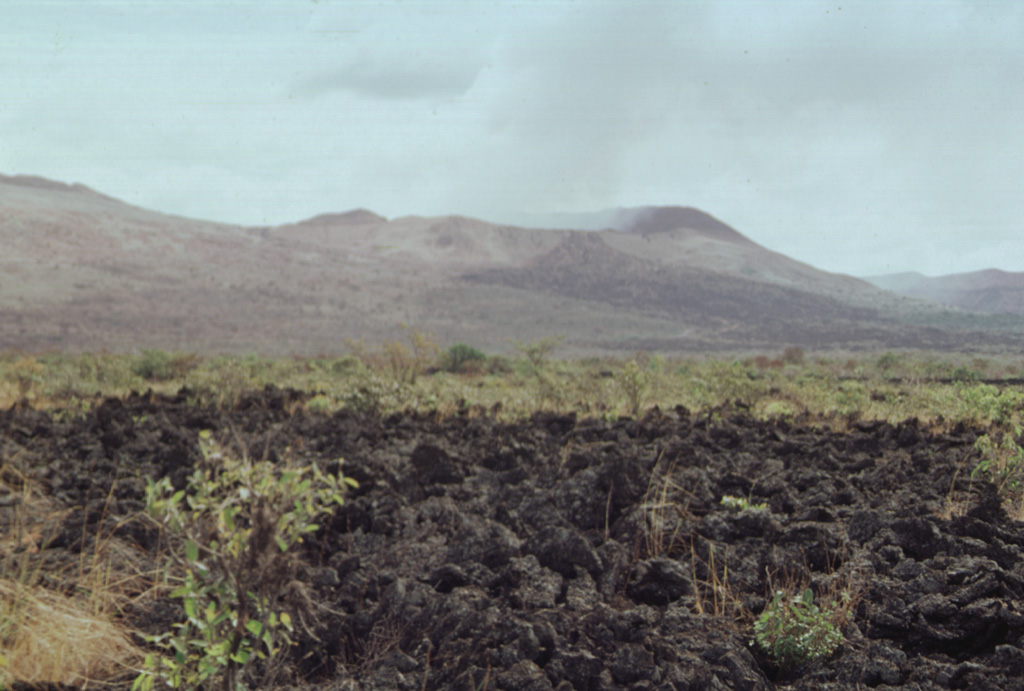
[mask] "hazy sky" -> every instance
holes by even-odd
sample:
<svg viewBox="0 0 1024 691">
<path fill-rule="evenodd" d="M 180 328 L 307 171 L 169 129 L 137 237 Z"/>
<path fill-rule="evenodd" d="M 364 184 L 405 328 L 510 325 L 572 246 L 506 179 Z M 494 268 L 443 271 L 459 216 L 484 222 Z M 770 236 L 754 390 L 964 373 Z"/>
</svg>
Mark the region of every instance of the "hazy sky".
<svg viewBox="0 0 1024 691">
<path fill-rule="evenodd" d="M 276 0 L 0 0 L 0 174 L 32 174 L 83 184 L 140 206 L 193 217 L 242 224 L 275 224 L 362 206 L 387 216 L 456 213 L 513 222 L 523 214 L 657 204 L 697 205 L 763 245 L 828 270 L 864 275 L 911 270 L 939 274 L 993 267 L 1024 272 L 1024 2 L 744 1 L 718 2 L 405 0 L 400 2 Z"/>
</svg>

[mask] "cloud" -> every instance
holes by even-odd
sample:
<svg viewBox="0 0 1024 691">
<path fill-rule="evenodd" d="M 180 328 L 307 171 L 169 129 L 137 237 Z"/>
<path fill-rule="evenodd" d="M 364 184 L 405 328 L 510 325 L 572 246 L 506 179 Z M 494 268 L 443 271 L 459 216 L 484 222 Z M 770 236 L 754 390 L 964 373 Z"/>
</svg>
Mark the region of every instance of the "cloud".
<svg viewBox="0 0 1024 691">
<path fill-rule="evenodd" d="M 306 56 L 317 63 L 294 81 L 292 91 L 297 96 L 318 96 L 338 92 L 350 93 L 364 98 L 389 100 L 458 97 L 470 90 L 487 61 L 488 38 L 495 26 L 482 33 L 479 26 L 492 18 L 477 11 L 473 3 L 387 3 L 372 6 L 349 3 L 319 8 L 310 19 L 307 32 L 317 51 Z"/>
<path fill-rule="evenodd" d="M 465 94 L 473 85 L 482 66 L 468 63 L 460 56 L 444 55 L 425 56 L 420 53 L 404 56 L 376 56 L 354 60 L 337 70 L 322 73 L 297 85 L 295 92 L 303 96 L 315 96 L 338 91 L 347 91 L 364 97 L 388 99 L 450 98 Z"/>
</svg>

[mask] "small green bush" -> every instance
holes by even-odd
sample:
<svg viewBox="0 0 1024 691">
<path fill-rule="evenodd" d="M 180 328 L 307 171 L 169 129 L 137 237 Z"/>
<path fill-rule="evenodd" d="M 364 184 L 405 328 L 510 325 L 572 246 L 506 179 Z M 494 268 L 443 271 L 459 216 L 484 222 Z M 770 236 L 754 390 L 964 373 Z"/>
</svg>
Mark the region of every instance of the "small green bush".
<svg viewBox="0 0 1024 691">
<path fill-rule="evenodd" d="M 487 361 L 487 356 L 481 351 L 464 343 L 456 343 L 445 350 L 441 357 L 440 365 L 442 369 L 449 372 L 456 373 L 463 371 L 470 363 L 477 363 L 481 364 Z"/>
<path fill-rule="evenodd" d="M 165 529 L 171 570 L 184 573 L 182 584 L 169 595 L 182 601 L 186 620 L 175 625 L 175 630 L 149 639 L 164 650 L 164 655 L 147 654 L 144 669 L 132 684 L 132 691 L 151 691 L 157 686 L 196 691 L 244 691 L 246 673 L 252 671 L 255 660 L 270 658 L 292 642 L 293 621 L 313 617 L 301 583 L 295 579 L 292 552 L 306 534 L 318 530 L 317 519 L 342 503 L 345 489 L 356 484 L 347 478 L 322 472 L 315 464 L 305 467 L 280 467 L 268 461 L 252 462 L 225 454 L 208 431 L 199 436 L 204 460 L 189 479 L 186 489 L 175 491 L 168 477 L 147 483 L 147 512 Z"/>
<path fill-rule="evenodd" d="M 160 350 L 146 349 L 138 360 L 134 362 L 131 368 L 132 373 L 148 381 L 155 382 L 161 382 L 183 377 L 198 366 L 200 358 L 195 354 L 168 353 Z"/>
<path fill-rule="evenodd" d="M 844 639 L 835 622 L 842 616 L 838 608 L 821 608 L 815 604 L 812 589 L 806 588 L 797 597 L 782 590 L 777 591 L 767 607 L 754 623 L 754 638 L 751 644 L 755 644 L 773 660 L 780 670 L 787 671 L 812 660 L 830 656 Z"/>
<path fill-rule="evenodd" d="M 1001 497 L 1008 498 L 1019 498 L 1024 490 L 1024 448 L 1019 445 L 1020 428 L 1015 428 L 1016 435 L 1006 431 L 995 438 L 987 433 L 976 440 L 974 448 L 980 452 L 981 458 L 971 475 L 972 480 L 980 473 L 995 485 Z"/>
</svg>

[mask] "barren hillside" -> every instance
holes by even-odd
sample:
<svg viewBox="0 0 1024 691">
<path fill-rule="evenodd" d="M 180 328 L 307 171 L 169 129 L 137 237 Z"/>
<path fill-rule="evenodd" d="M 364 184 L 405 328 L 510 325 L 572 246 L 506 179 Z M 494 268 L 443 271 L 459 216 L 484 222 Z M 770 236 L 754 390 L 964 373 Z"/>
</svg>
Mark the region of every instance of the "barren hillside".
<svg viewBox="0 0 1024 691">
<path fill-rule="evenodd" d="M 523 229 L 459 216 L 385 218 L 365 209 L 321 215 L 301 222 L 273 227 L 240 227 L 170 216 L 134 207 L 84 187 L 24 176 L 0 178 L 0 347 L 27 349 L 62 348 L 76 350 L 158 347 L 204 352 L 320 353 L 342 351 L 346 338 L 380 341 L 398 336 L 402 322 L 435 332 L 442 343 L 465 341 L 494 351 L 509 350 L 512 342 L 564 332 L 567 352 L 595 353 L 650 349 L 673 351 L 764 348 L 795 344 L 811 347 L 958 347 L 978 343 L 1009 346 L 1018 343 L 1017 327 L 951 318 L 934 305 L 893 295 L 856 278 L 827 273 L 766 249 L 708 214 L 688 207 L 649 207 L 619 210 L 604 231 Z"/>
<path fill-rule="evenodd" d="M 1024 315 L 1024 272 L 1006 272 L 996 269 L 934 277 L 928 277 L 918 273 L 895 274 L 871 277 L 865 279 L 880 288 L 919 299 L 926 300 L 976 312 L 995 314 L 1005 314 Z"/>
</svg>

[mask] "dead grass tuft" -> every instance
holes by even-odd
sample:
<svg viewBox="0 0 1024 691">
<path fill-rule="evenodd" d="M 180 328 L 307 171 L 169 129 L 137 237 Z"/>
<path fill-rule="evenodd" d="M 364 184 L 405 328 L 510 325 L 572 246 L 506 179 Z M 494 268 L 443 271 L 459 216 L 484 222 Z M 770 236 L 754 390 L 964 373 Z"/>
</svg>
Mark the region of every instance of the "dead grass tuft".
<svg viewBox="0 0 1024 691">
<path fill-rule="evenodd" d="M 84 686 L 113 677 L 125 672 L 142 659 L 143 654 L 121 627 L 101 615 L 90 612 L 88 606 L 59 593 L 9 580 L 0 580 L 0 647 L 7 662 L 7 668 L 0 670 L 0 679 L 8 682 L 19 681 L 33 683 L 54 682 Z"/>
<path fill-rule="evenodd" d="M 130 595 L 143 591 L 150 578 L 134 571 L 138 556 L 120 540 L 98 535 L 91 548 L 77 556 L 44 549 L 50 538 L 58 532 L 67 512 L 48 496 L 11 461 L 0 466 L 0 493 L 9 498 L 0 507 L 0 688 L 11 682 L 74 684 L 86 688 L 126 672 L 144 656 L 133 643 L 127 630 L 115 620 Z"/>
</svg>

